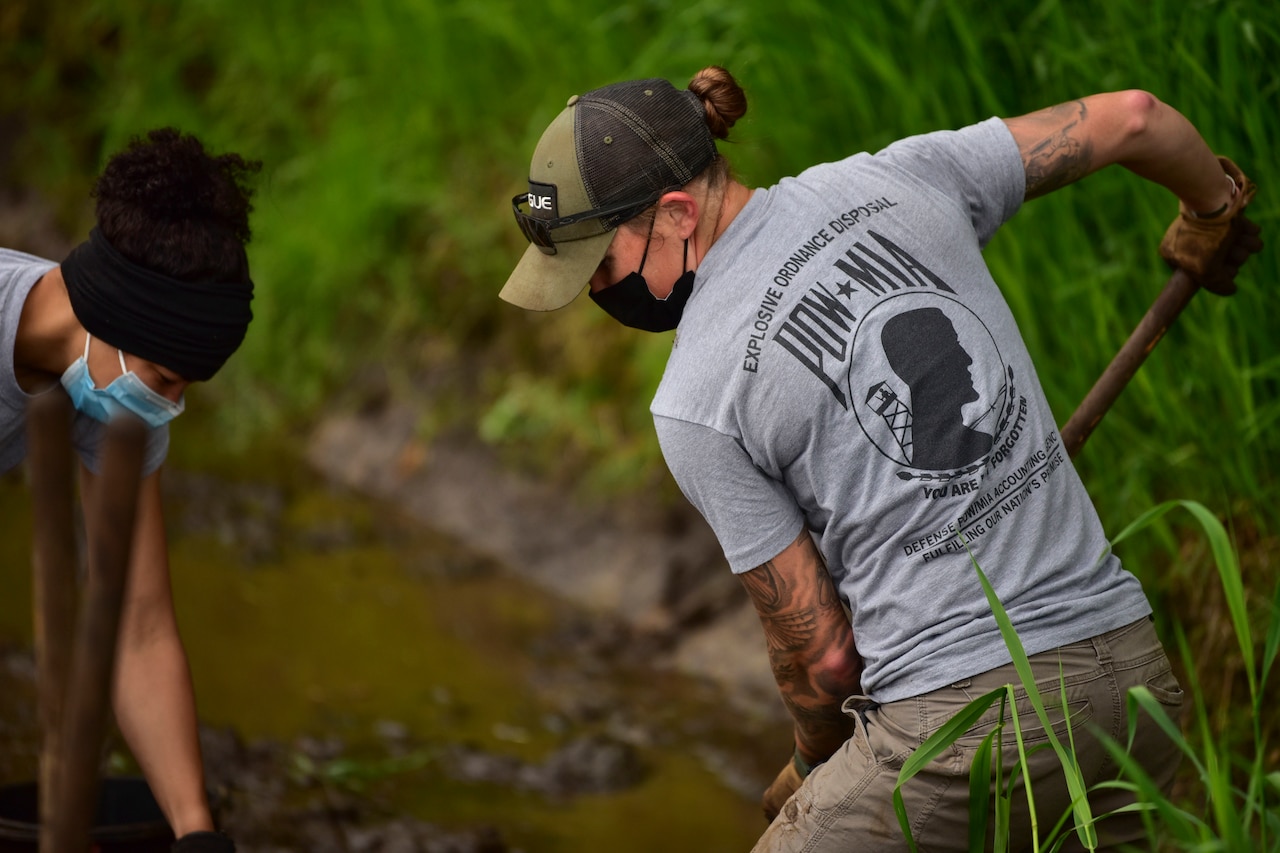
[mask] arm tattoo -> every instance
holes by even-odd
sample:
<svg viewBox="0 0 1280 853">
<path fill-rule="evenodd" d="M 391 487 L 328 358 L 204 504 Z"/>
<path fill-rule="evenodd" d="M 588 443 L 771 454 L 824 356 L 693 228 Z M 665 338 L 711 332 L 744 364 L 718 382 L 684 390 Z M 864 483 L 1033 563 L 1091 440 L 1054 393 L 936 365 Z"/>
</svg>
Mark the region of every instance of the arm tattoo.
<svg viewBox="0 0 1280 853">
<path fill-rule="evenodd" d="M 767 611 L 775 612 L 782 603 L 784 594 L 779 577 L 771 560 L 752 571 L 746 573 L 741 576 L 741 580 L 759 611 L 763 614 Z"/>
<path fill-rule="evenodd" d="M 739 576 L 754 603 L 763 627 L 771 665 L 782 698 L 795 721 L 797 738 L 809 755 L 826 756 L 850 734 L 851 721 L 839 711 L 840 702 L 856 689 L 857 672 L 852 674 L 852 686 L 849 677 L 834 677 L 818 664 L 836 647 L 843 649 L 846 657 L 856 658 L 850 626 L 824 562 L 807 532 L 799 540 L 799 556 L 791 555 L 784 569 L 773 560 Z"/>
<path fill-rule="evenodd" d="M 811 610 L 791 613 L 783 613 L 766 621 L 764 627 L 768 647 L 771 652 L 775 651 L 789 653 L 802 650 L 811 643 L 816 633 L 816 615 Z"/>
<path fill-rule="evenodd" d="M 1082 178 L 1091 171 L 1092 147 L 1081 134 L 1079 125 L 1087 118 L 1087 109 L 1082 101 L 1055 106 L 1013 121 L 1021 124 L 1035 141 L 1021 144 L 1021 152 L 1026 173 L 1026 198 L 1031 199 L 1046 194 Z"/>
</svg>

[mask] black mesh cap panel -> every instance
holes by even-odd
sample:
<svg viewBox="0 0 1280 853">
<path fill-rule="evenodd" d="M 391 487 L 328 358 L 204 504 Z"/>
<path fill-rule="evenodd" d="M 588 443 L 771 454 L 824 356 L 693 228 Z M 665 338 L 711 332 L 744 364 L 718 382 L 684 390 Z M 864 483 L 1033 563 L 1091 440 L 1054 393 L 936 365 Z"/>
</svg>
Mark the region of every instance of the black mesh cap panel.
<svg viewBox="0 0 1280 853">
<path fill-rule="evenodd" d="M 638 208 L 603 220 L 608 229 L 636 215 L 655 201 L 659 193 L 685 185 L 710 165 L 717 153 L 701 102 L 692 92 L 677 90 L 664 79 L 646 79 L 615 84 L 588 92 L 577 99 L 575 115 L 576 154 L 587 193 L 594 208 L 608 207 L 634 200 Z"/>
</svg>

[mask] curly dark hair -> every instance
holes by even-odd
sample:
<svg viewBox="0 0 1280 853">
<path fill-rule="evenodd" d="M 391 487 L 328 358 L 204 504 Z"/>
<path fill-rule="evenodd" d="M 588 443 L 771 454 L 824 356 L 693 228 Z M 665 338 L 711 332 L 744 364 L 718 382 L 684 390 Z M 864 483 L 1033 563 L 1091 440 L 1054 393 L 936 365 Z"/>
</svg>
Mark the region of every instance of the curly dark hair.
<svg viewBox="0 0 1280 853">
<path fill-rule="evenodd" d="M 134 137 L 126 148 L 111 156 L 92 189 L 98 227 L 111 244 L 134 263 L 183 281 L 240 280 L 248 279 L 248 261 L 244 247 L 251 237 L 249 221 L 251 190 L 245 182 L 261 168 L 261 161 L 247 161 L 233 152 L 213 157 L 196 137 L 169 127 L 149 131 L 144 137 Z"/>
</svg>

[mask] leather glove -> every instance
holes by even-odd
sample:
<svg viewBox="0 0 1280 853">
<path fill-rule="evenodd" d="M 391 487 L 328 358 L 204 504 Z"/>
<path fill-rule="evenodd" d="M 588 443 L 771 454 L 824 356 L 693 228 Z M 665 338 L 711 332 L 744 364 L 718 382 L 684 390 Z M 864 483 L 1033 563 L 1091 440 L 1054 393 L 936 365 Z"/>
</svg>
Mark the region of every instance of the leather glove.
<svg viewBox="0 0 1280 853">
<path fill-rule="evenodd" d="M 235 853 L 235 846 L 230 837 L 220 832 L 208 831 L 198 831 L 184 835 L 173 843 L 171 847 L 171 853 Z"/>
<path fill-rule="evenodd" d="M 762 805 L 765 817 L 770 823 L 774 820 L 790 797 L 798 790 L 809 773 L 811 768 L 804 764 L 798 755 L 793 755 L 763 794 Z"/>
<path fill-rule="evenodd" d="M 1235 191 L 1225 208 L 1211 216 L 1197 216 L 1181 202 L 1179 215 L 1167 230 L 1160 244 L 1160 253 L 1170 267 L 1183 269 L 1201 286 L 1217 295 L 1230 295 L 1237 290 L 1234 279 L 1241 265 L 1262 247 L 1258 226 L 1243 216 L 1243 211 L 1256 194 L 1257 186 L 1228 158 L 1218 157 L 1223 170 L 1234 181 Z"/>
</svg>

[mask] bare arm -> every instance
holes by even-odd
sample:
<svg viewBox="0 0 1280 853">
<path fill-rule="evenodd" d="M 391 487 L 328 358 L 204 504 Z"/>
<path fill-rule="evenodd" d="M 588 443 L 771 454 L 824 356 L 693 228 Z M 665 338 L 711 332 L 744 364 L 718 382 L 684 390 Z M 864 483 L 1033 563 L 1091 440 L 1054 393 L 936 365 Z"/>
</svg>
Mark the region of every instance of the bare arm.
<svg viewBox="0 0 1280 853">
<path fill-rule="evenodd" d="M 794 542 L 773 559 L 739 576 L 756 608 L 764 630 L 771 664 L 783 701 L 794 720 L 797 749 L 810 765 L 826 760 L 852 733 L 852 721 L 839 710 L 843 700 L 859 691 L 862 662 L 856 650 L 851 627 L 823 561 L 807 531 L 802 531 Z"/>
<path fill-rule="evenodd" d="M 179 637 L 171 591 L 158 471 L 141 482 L 128 579 L 123 602 L 113 688 L 113 706 L 119 727 L 176 835 L 213 828 L 205 793 L 192 682 L 184 648 Z M 96 477 L 82 468 L 82 494 L 92 496 Z"/>
<path fill-rule="evenodd" d="M 1207 212 L 1217 210 L 1230 199 L 1231 186 L 1214 154 L 1193 125 L 1176 110 L 1143 91 L 1131 90 L 1089 96 L 1005 121 L 1019 147 L 1026 172 L 1026 199 L 1031 199 L 1051 192 L 1114 163 L 1167 188 L 1182 200 L 1190 210 Z"/>
</svg>

